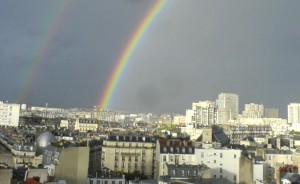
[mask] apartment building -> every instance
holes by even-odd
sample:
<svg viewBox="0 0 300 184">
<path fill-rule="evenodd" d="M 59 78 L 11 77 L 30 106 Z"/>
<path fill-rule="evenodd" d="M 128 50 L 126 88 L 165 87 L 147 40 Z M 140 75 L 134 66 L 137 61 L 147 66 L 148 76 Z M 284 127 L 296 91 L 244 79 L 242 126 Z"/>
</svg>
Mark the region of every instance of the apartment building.
<svg viewBox="0 0 300 184">
<path fill-rule="evenodd" d="M 290 150 L 284 150 L 270 149 L 266 149 L 265 152 L 265 158 L 267 166 L 267 179 L 270 181 L 278 181 L 278 179 L 280 179 L 278 175 L 278 169 L 283 166 L 288 165 L 293 165 L 293 152 Z"/>
<path fill-rule="evenodd" d="M 7 126 L 12 126 L 17 127 L 19 124 L 20 105 L 21 104 L 12 104 L 1 101 L 0 102 L 0 125 Z"/>
<path fill-rule="evenodd" d="M 36 146 L 32 144 L 14 144 L 12 147 L 11 152 L 13 155 L 14 167 L 16 168 L 25 166 L 29 166 L 38 167 L 41 163 L 42 165 L 42 156 L 36 156 Z"/>
<path fill-rule="evenodd" d="M 180 165 L 186 164 L 187 165 L 194 165 L 195 163 L 195 159 L 194 155 L 195 151 L 194 145 L 192 141 L 176 139 L 159 139 L 158 141 L 157 139 L 156 156 L 156 163 L 155 165 L 157 169 L 155 174 L 155 178 L 159 179 L 158 178 L 167 174 L 168 173 L 167 168 L 167 164 Z"/>
<path fill-rule="evenodd" d="M 214 102 L 208 101 L 200 101 L 196 103 L 192 103 L 192 109 L 186 111 L 186 123 L 192 124 L 196 127 L 206 126 L 208 125 L 212 125 L 216 124 L 216 116 L 217 108 Z"/>
<path fill-rule="evenodd" d="M 156 148 L 155 150 L 156 144 L 156 138 L 151 136 L 141 135 L 109 135 L 107 139 L 103 142 L 101 164 L 101 170 L 108 169 L 114 171 L 119 171 L 127 173 L 139 172 L 143 175 L 149 177 L 153 177 L 155 170 L 154 164 L 155 158 L 156 152 L 155 154 Z"/>
<path fill-rule="evenodd" d="M 75 122 L 75 130 L 79 130 L 81 132 L 93 131 L 97 131 L 99 126 L 99 121 L 95 119 L 85 119 L 77 118 Z"/>
</svg>

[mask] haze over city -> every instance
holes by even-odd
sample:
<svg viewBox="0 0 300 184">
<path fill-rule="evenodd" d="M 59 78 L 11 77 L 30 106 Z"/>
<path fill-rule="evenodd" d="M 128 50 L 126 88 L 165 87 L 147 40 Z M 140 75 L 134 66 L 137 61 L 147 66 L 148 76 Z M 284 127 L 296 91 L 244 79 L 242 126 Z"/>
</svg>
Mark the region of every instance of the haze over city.
<svg viewBox="0 0 300 184">
<path fill-rule="evenodd" d="M 300 102 L 300 87 L 298 83 L 300 64 L 300 22 L 299 1 L 255 0 L 251 1 L 205 1 L 193 0 L 189 1 L 173 0 L 168 1 L 145 34 L 130 60 L 124 72 L 113 96 L 110 108 L 118 110 L 160 112 L 184 112 L 186 108 L 190 108 L 192 102 L 202 100 L 215 100 L 220 92 L 232 92 L 240 95 L 240 105 L 251 102 L 263 104 L 267 107 L 279 108 L 280 115 L 286 115 L 287 105 L 292 102 Z M 12 102 L 43 105 L 47 102 L 54 107 L 92 107 L 97 104 L 114 65 L 137 26 L 151 7 L 155 1 L 102 1 L 80 1 L 11 1 L 2 1 L 0 8 L 0 23 L 1 27 L 0 42 L 0 98 Z"/>
</svg>

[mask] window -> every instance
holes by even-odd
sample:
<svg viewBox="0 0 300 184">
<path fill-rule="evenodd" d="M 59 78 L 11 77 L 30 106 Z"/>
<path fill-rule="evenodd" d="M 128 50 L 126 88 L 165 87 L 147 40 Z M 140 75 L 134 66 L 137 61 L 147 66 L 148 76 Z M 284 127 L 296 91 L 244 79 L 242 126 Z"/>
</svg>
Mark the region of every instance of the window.
<svg viewBox="0 0 300 184">
<path fill-rule="evenodd" d="M 236 154 L 234 154 L 234 158 L 236 158 Z"/>
<path fill-rule="evenodd" d="M 166 160 L 166 156 L 164 154 L 163 159 L 164 163 Z"/>
<path fill-rule="evenodd" d="M 216 175 L 212 176 L 215 178 L 216 178 Z"/>
<path fill-rule="evenodd" d="M 174 155 L 170 155 L 170 162 L 173 162 L 174 161 L 173 156 Z"/>
<path fill-rule="evenodd" d="M 236 175 L 234 175 L 233 180 L 236 181 Z"/>
<path fill-rule="evenodd" d="M 97 184 L 100 184 L 100 180 L 97 180 Z"/>
<path fill-rule="evenodd" d="M 216 160 L 214 160 L 214 163 L 216 163 Z"/>
<path fill-rule="evenodd" d="M 222 178 L 222 175 L 220 175 L 220 178 Z"/>
<path fill-rule="evenodd" d="M 90 184 L 93 184 L 93 180 L 90 180 Z M 98 183 L 97 182 L 97 184 L 98 184 Z"/>
<path fill-rule="evenodd" d="M 186 175 L 185 174 L 185 171 L 183 169 L 181 172 L 182 176 Z"/>
<path fill-rule="evenodd" d="M 108 184 L 108 182 L 109 181 L 105 180 L 105 184 Z"/>
<path fill-rule="evenodd" d="M 223 153 L 220 153 L 220 158 L 223 158 Z"/>
<path fill-rule="evenodd" d="M 222 173 L 222 168 L 220 168 L 220 173 Z"/>
<path fill-rule="evenodd" d="M 112 184 L 115 184 L 115 181 L 112 181 Z"/>
<path fill-rule="evenodd" d="M 119 184 L 122 184 L 122 181 L 119 181 Z"/>
</svg>

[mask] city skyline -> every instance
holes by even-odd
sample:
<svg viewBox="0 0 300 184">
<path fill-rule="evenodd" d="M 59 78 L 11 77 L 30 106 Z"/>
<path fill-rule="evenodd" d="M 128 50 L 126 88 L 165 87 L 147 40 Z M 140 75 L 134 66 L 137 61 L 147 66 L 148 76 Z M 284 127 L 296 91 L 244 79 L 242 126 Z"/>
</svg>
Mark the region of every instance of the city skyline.
<svg viewBox="0 0 300 184">
<path fill-rule="evenodd" d="M 293 102 L 300 102 L 300 88 L 297 84 L 297 72 L 300 68 L 299 59 L 300 42 L 298 12 L 299 2 L 262 1 L 240 2 L 194 1 L 184 2 L 176 0 L 168 2 L 150 27 L 134 54 L 121 78 L 109 109 L 130 111 L 183 113 L 194 102 L 201 100 L 214 100 L 220 92 L 239 94 L 240 110 L 247 103 L 256 103 L 279 109 L 280 117 L 287 117 L 287 105 Z M 153 1 L 93 1 L 89 3 L 65 1 L 61 2 L 45 1 L 32 3 L 4 1 L 1 6 L 0 24 L 2 28 L 0 38 L 0 83 L 1 87 L 0 96 L 2 100 L 33 105 L 44 105 L 47 101 L 51 107 L 91 107 L 97 105 L 106 82 L 118 57 L 139 23 L 153 5 Z M 25 81 L 30 74 L 34 77 L 29 81 Z M 36 70 L 32 70 L 34 63 Z"/>
</svg>

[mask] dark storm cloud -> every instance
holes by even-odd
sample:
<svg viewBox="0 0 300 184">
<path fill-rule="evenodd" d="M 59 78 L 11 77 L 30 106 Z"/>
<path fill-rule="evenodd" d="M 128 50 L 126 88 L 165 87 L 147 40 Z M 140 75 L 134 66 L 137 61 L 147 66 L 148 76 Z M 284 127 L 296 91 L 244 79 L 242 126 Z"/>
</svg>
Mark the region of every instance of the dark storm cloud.
<svg viewBox="0 0 300 184">
<path fill-rule="evenodd" d="M 234 92 L 240 95 L 241 104 L 253 102 L 262 103 L 267 106 L 280 108 L 280 114 L 286 114 L 286 105 L 291 102 L 300 102 L 300 87 L 298 83 L 300 65 L 299 61 L 300 42 L 299 1 L 261 1 L 257 0 L 249 1 L 230 1 L 194 0 L 190 1 L 172 0 L 167 3 L 144 36 L 141 43 L 127 65 L 113 98 L 111 108 L 121 110 L 161 112 L 184 112 L 186 108 L 190 108 L 192 102 L 202 100 L 214 100 L 220 92 Z M 39 70 L 30 93 L 30 99 L 27 103 L 39 105 L 48 102 L 51 106 L 74 107 L 91 107 L 96 104 L 114 65 L 133 32 L 151 6 L 153 2 L 129 0 L 123 1 L 106 1 L 72 1 L 55 34 L 51 39 L 45 52 L 42 56 Z M 52 18 L 61 4 L 59 1 L 30 1 L 31 3 L 20 1 L 2 1 L 0 8 L 0 72 L 1 98 L 13 101 L 17 100 L 24 76 L 30 69 L 32 59 L 45 35 Z"/>
</svg>

